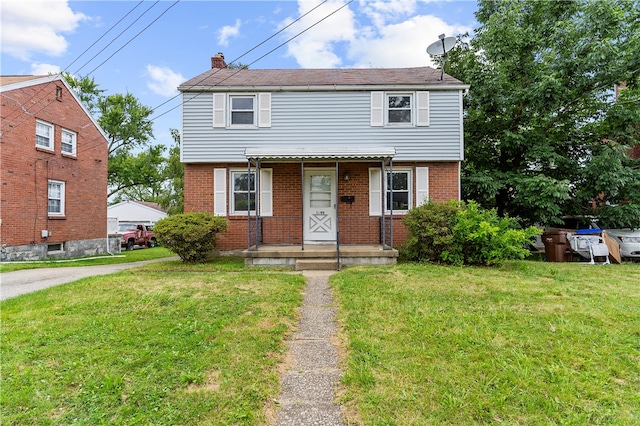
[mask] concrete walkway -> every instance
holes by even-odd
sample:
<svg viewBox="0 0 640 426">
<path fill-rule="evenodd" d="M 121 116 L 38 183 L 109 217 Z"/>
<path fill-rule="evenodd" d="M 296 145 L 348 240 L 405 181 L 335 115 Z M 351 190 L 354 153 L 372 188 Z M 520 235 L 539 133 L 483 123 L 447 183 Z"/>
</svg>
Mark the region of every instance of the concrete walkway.
<svg viewBox="0 0 640 426">
<path fill-rule="evenodd" d="M 290 369 L 281 377 L 282 388 L 277 415 L 277 426 L 304 426 L 308 425 L 319 426 L 344 426 L 340 408 L 334 401 L 337 385 L 342 375 L 338 367 L 338 351 L 333 342 L 337 328 L 335 321 L 336 314 L 328 281 L 329 276 L 336 271 L 304 271 L 307 282 L 303 305 L 301 309 L 301 319 L 298 329 L 287 343 L 290 354 Z"/>
</svg>

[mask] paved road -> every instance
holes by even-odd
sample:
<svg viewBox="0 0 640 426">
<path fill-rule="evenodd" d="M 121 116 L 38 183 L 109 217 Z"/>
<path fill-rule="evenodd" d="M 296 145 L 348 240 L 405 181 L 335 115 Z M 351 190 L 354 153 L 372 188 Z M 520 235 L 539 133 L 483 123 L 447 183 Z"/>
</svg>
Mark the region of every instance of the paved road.
<svg viewBox="0 0 640 426">
<path fill-rule="evenodd" d="M 90 276 L 105 275 L 136 267 L 150 263 L 175 259 L 173 258 L 162 258 L 138 262 L 106 265 L 74 267 L 44 268 L 23 270 L 10 272 L 0 273 L 0 300 L 4 300 L 9 298 L 77 280 Z"/>
</svg>

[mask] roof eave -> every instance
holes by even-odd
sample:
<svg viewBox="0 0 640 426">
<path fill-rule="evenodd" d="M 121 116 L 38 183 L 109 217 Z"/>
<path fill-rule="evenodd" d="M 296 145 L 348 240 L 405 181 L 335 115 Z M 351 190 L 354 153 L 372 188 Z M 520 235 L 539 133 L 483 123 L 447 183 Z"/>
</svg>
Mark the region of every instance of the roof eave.
<svg viewBox="0 0 640 426">
<path fill-rule="evenodd" d="M 296 86 L 274 85 L 259 85 L 247 86 L 217 85 L 213 86 L 209 85 L 179 86 L 178 90 L 183 93 L 199 92 L 314 92 L 363 91 L 391 91 L 422 90 L 428 91 L 445 90 L 466 90 L 470 88 L 470 85 L 459 83 L 425 83 L 423 84 L 395 84 L 373 85 L 360 84 L 348 85 L 310 85 Z"/>
</svg>

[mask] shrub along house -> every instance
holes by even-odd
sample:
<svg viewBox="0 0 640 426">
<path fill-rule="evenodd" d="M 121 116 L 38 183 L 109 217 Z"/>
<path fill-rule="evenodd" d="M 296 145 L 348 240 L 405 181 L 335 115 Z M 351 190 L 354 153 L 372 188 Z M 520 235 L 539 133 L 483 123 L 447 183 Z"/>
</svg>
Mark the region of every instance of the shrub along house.
<svg viewBox="0 0 640 426">
<path fill-rule="evenodd" d="M 302 266 L 297 258 L 329 257 L 334 266 L 342 264 L 395 262 L 397 252 L 393 247 L 406 239 L 406 231 L 401 220 L 405 212 L 429 199 L 441 201 L 460 198 L 460 163 L 463 159 L 463 124 L 462 99 L 469 86 L 432 68 L 241 70 L 227 68 L 222 54 L 212 57 L 212 69 L 178 86 L 182 96 L 182 161 L 185 165 L 185 211 L 207 211 L 227 218 L 230 228 L 219 237 L 219 249 L 224 250 L 244 249 L 247 264 L 282 264 Z"/>
</svg>

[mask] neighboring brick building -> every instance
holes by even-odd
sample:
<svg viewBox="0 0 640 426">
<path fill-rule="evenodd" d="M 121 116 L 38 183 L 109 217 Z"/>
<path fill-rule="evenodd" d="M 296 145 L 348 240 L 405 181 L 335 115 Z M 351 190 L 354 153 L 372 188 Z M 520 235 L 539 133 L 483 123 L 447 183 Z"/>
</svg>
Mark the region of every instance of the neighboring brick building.
<svg viewBox="0 0 640 426">
<path fill-rule="evenodd" d="M 98 254 L 108 252 L 107 223 L 107 173 L 108 159 L 106 135 L 60 75 L 49 76 L 0 76 L 1 109 L 0 158 L 0 228 L 1 260 L 38 259 Z"/>
<path fill-rule="evenodd" d="M 185 211 L 207 211 L 227 218 L 230 228 L 218 238 L 222 250 L 282 245 L 326 244 L 383 246 L 386 250 L 406 240 L 406 231 L 401 219 L 408 210 L 430 199 L 441 201 L 460 198 L 460 164 L 464 157 L 462 97 L 469 86 L 432 68 L 243 70 L 227 69 L 222 54 L 217 54 L 211 61 L 212 69 L 182 84 L 183 113 L 181 157 L 185 167 Z"/>
</svg>

